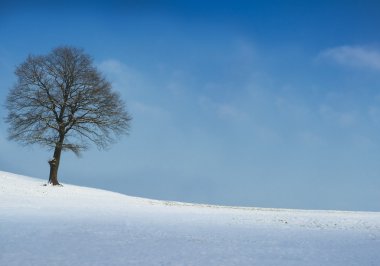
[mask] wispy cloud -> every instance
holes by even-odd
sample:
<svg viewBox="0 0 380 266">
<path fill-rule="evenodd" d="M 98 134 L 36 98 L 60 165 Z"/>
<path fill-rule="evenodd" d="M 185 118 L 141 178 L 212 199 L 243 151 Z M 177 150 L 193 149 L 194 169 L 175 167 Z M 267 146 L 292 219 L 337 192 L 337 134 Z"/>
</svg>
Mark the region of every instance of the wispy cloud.
<svg viewBox="0 0 380 266">
<path fill-rule="evenodd" d="M 242 120 L 246 120 L 248 119 L 248 115 L 244 112 L 240 110 L 235 106 L 230 104 L 220 104 L 217 109 L 217 112 L 220 117 L 224 119 Z"/>
<path fill-rule="evenodd" d="M 345 111 L 347 112 L 342 111 L 338 111 L 333 108 L 333 107 L 326 105 L 321 105 L 319 109 L 319 114 L 324 118 L 328 120 L 333 121 L 339 125 L 346 128 L 348 127 L 352 127 L 356 125 L 358 121 L 358 115 L 356 111 Z"/>
<path fill-rule="evenodd" d="M 131 107 L 137 115 L 143 115 L 148 116 L 154 119 L 166 120 L 170 118 L 170 113 L 166 110 L 159 106 L 151 105 L 146 104 L 146 103 L 135 101 L 136 102 L 132 102 Z"/>
<path fill-rule="evenodd" d="M 367 68 L 375 70 L 380 71 L 380 51 L 375 49 L 362 46 L 340 46 L 338 47 L 331 48 L 323 51 L 319 54 L 318 59 L 326 59 L 337 63 L 346 66 L 352 67 Z"/>
<path fill-rule="evenodd" d="M 113 59 L 108 59 L 97 64 L 97 66 L 101 72 L 105 74 L 108 80 L 112 82 L 114 89 L 121 91 L 127 91 L 128 95 L 135 94 L 141 91 L 141 87 L 149 87 L 145 83 L 142 75 L 136 70 L 132 68 L 120 61 Z"/>
<path fill-rule="evenodd" d="M 234 104 L 228 103 L 219 103 L 215 102 L 209 98 L 205 97 L 200 97 L 199 102 L 200 106 L 204 109 L 206 110 L 210 110 L 215 114 L 221 119 L 223 119 L 233 121 L 245 121 L 249 119 L 249 115 L 245 112 L 241 110 L 236 106 Z"/>
</svg>

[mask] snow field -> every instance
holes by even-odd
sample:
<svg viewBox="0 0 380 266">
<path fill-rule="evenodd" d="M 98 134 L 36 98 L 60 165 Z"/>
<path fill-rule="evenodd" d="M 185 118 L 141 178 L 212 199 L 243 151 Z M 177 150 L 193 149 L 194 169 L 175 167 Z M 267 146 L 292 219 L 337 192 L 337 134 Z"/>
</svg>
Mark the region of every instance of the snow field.
<svg viewBox="0 0 380 266">
<path fill-rule="evenodd" d="M 159 201 L 133 197 L 102 190 L 66 185 L 62 187 L 43 186 L 44 180 L 21 176 L 0 171 L 0 265 L 380 265 L 380 212 L 350 212 L 249 208 L 214 206 Z"/>
</svg>

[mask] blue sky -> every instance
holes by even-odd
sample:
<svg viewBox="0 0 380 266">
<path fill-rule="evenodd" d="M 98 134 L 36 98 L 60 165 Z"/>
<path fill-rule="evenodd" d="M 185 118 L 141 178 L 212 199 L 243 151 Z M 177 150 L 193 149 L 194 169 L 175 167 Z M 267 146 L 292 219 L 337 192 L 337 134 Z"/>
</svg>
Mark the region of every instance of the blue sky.
<svg viewBox="0 0 380 266">
<path fill-rule="evenodd" d="M 84 1 L 78 4 L 73 1 L 53 4 L 49 1 L 36 1 L 33 5 L 27 2 L 2 1 L 0 5 L 0 101 L 4 103 L 8 90 L 15 81 L 14 70 L 29 54 L 47 54 L 52 48 L 62 45 L 71 45 L 83 48 L 93 57 L 96 65 L 113 84 L 114 89 L 120 92 L 134 118 L 130 134 L 105 151 L 99 151 L 94 147 L 78 158 L 68 152 L 63 155 L 59 176 L 62 182 L 109 189 L 131 195 L 160 199 L 229 205 L 317 209 L 367 210 L 380 211 L 380 34 L 380 4 L 375 1 Z M 40 147 L 23 147 L 6 139 L 6 123 L 0 120 L 0 169 L 43 178 L 48 176 L 48 160 L 53 153 Z M 0 110 L 1 117 L 7 116 L 3 105 Z"/>
</svg>

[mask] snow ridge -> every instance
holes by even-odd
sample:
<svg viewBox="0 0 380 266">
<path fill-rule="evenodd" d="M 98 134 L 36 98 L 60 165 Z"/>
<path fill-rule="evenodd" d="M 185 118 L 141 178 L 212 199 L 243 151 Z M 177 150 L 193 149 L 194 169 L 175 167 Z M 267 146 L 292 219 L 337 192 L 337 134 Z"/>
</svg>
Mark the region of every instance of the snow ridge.
<svg viewBox="0 0 380 266">
<path fill-rule="evenodd" d="M 67 185 L 62 187 L 44 186 L 45 180 L 22 176 L 0 171 L 0 265 L 380 265 L 380 212 L 313 211 L 307 210 L 275 209 L 232 207 L 159 201 L 128 196 L 103 190 Z"/>
</svg>

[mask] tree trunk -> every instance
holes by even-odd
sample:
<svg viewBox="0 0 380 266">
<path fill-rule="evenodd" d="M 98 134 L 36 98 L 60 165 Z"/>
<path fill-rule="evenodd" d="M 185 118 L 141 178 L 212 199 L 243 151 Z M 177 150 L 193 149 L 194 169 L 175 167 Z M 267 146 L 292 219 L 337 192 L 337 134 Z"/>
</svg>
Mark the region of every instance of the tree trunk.
<svg viewBox="0 0 380 266">
<path fill-rule="evenodd" d="M 58 181 L 58 171 L 60 160 L 62 149 L 62 144 L 57 143 L 57 144 L 54 151 L 53 159 L 49 161 L 50 168 L 49 181 L 48 183 L 54 185 L 60 185 Z"/>
</svg>

